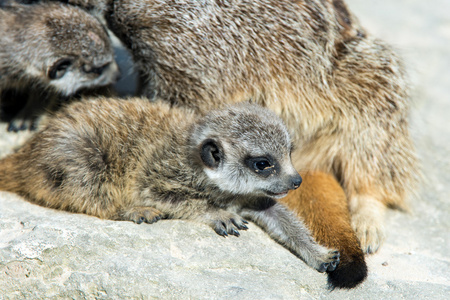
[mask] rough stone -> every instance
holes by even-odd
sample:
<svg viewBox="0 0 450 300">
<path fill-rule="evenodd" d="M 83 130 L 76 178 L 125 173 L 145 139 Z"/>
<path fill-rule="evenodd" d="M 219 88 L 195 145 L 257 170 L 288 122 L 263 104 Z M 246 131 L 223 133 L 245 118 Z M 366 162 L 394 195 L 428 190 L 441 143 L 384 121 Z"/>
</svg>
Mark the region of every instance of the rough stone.
<svg viewBox="0 0 450 300">
<path fill-rule="evenodd" d="M 411 133 L 416 143 L 423 167 L 424 178 L 418 197 L 412 200 L 412 213 L 389 211 L 386 223 L 388 237 L 380 252 L 367 257 L 369 277 L 362 285 L 350 291 L 340 290 L 330 291 L 326 289 L 326 276 L 311 269 L 253 225 L 238 237 L 221 238 L 208 227 L 191 222 L 175 220 L 164 220 L 151 225 L 103 220 L 88 216 L 63 212 L 37 206 L 11 194 L 0 192 L 0 299 L 62 299 L 147 299 L 152 298 L 175 299 L 427 299 L 446 299 L 450 294 L 450 203 L 448 199 L 450 192 L 450 16 L 450 2 L 443 0 L 429 2 L 416 0 L 378 1 L 348 0 L 349 6 L 357 14 L 369 31 L 395 45 L 403 54 L 410 68 L 414 89 L 412 95 Z M 0 156 L 4 156 L 28 137 L 28 133 L 14 134 L 6 133 L 6 124 L 0 124 Z"/>
</svg>

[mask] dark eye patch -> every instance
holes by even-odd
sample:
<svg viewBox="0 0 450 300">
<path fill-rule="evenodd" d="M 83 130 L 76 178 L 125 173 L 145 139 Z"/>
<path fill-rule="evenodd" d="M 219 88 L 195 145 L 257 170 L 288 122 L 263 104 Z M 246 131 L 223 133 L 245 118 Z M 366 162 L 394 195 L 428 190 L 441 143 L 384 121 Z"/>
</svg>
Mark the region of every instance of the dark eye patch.
<svg viewBox="0 0 450 300">
<path fill-rule="evenodd" d="M 56 79 L 62 78 L 65 74 L 67 70 L 72 64 L 72 60 L 67 58 L 65 58 L 58 61 L 49 69 L 48 73 L 48 77 L 53 80 Z"/>
<path fill-rule="evenodd" d="M 262 176 L 266 177 L 272 174 L 276 173 L 277 168 L 276 163 L 271 157 L 250 157 L 245 160 L 245 164 L 254 172 Z"/>
</svg>

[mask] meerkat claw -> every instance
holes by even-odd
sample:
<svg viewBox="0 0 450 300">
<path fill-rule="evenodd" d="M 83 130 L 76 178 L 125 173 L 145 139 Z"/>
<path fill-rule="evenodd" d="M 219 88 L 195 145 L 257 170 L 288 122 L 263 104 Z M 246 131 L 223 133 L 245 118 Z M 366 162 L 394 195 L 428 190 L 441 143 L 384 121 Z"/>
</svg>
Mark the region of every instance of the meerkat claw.
<svg viewBox="0 0 450 300">
<path fill-rule="evenodd" d="M 319 268 L 317 270 L 318 272 L 323 273 L 327 270 L 330 264 L 331 263 L 324 263 L 322 264 L 321 264 Z"/>
<path fill-rule="evenodd" d="M 237 237 L 241 236 L 240 235 L 240 234 L 237 230 L 233 229 L 231 229 L 231 234 Z"/>
<path fill-rule="evenodd" d="M 340 261 L 338 261 L 330 263 L 329 267 L 327 268 L 327 272 L 331 272 L 335 270 L 339 262 Z"/>
<path fill-rule="evenodd" d="M 248 222 L 242 219 L 241 219 L 239 224 L 235 219 L 230 219 L 231 223 L 240 230 L 246 230 L 249 228 L 244 224 L 248 224 Z"/>
<path fill-rule="evenodd" d="M 214 229 L 217 234 L 221 236 L 226 237 L 228 236 L 228 234 L 224 228 L 217 228 L 217 227 Z"/>
<path fill-rule="evenodd" d="M 335 270 L 339 264 L 340 262 L 340 254 L 338 250 L 334 251 L 331 253 L 336 254 L 331 258 L 335 261 L 330 262 L 330 263 L 327 267 L 326 271 L 329 272 L 331 272 Z"/>
<path fill-rule="evenodd" d="M 337 250 L 336 250 L 331 253 L 335 254 L 335 256 L 333 256 L 333 259 L 338 259 L 339 261 L 340 256 L 340 252 Z"/>
</svg>

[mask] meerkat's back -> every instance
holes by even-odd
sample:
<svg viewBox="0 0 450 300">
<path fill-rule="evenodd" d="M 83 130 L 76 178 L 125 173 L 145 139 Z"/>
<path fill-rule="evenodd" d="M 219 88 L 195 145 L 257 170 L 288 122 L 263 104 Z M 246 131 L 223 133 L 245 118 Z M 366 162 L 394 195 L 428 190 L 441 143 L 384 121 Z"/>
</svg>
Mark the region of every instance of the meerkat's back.
<svg viewBox="0 0 450 300">
<path fill-rule="evenodd" d="M 169 105 L 162 103 L 158 105 L 138 105 L 146 100 L 134 99 L 122 100 L 106 99 L 82 100 L 57 113 L 51 120 L 50 124 L 37 134 L 17 152 L 0 161 L 0 189 L 17 193 L 45 206 L 90 214 L 105 218 L 112 218 L 120 205 L 129 200 L 126 196 L 130 173 L 136 166 L 143 153 L 152 150 L 168 140 L 167 136 L 173 131 L 171 127 L 176 126 L 180 131 L 190 118 L 188 113 L 184 114 L 171 111 Z M 95 205 L 98 201 L 85 200 L 101 196 L 105 199 L 111 198 L 111 203 L 103 203 L 101 207 Z M 145 142 L 152 141 L 151 145 Z"/>
<path fill-rule="evenodd" d="M 306 4 L 288 1 L 235 1 L 231 3 L 212 1 L 202 1 L 183 0 L 177 5 L 170 5 L 165 1 L 156 1 L 144 0 L 139 1 L 123 0 L 113 5 L 112 13 L 106 15 L 110 27 L 133 51 L 134 58 L 142 74 L 142 93 L 150 97 L 162 97 L 171 101 L 197 108 L 208 109 L 212 102 L 216 105 L 223 100 L 227 103 L 257 96 L 266 97 L 283 89 L 307 89 L 309 85 L 315 87 L 326 84 L 325 74 L 331 69 L 332 64 L 328 58 L 332 55 L 334 40 L 338 30 L 337 23 L 332 21 L 328 7 L 319 1 L 312 1 Z"/>
</svg>

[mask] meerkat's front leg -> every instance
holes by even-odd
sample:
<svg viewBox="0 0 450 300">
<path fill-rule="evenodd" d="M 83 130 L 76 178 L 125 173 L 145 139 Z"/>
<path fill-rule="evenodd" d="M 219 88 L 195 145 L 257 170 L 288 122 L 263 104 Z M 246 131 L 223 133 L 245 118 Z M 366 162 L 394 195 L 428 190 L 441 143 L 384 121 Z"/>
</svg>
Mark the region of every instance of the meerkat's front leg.
<svg viewBox="0 0 450 300">
<path fill-rule="evenodd" d="M 225 237 L 230 234 L 236 236 L 240 236 L 239 230 L 247 230 L 248 228 L 246 225 L 248 222 L 240 217 L 240 216 L 234 213 L 228 211 L 222 210 L 211 211 L 206 213 L 201 217 L 201 221 L 212 227 L 216 233 L 220 235 Z"/>
<path fill-rule="evenodd" d="M 369 195 L 356 195 L 349 198 L 349 207 L 351 215 L 351 222 L 354 230 L 359 239 L 362 248 L 364 252 L 369 254 L 374 253 L 379 249 L 385 238 L 384 218 L 386 209 L 387 209 L 385 205 L 375 198 Z"/>
<path fill-rule="evenodd" d="M 245 208 L 240 213 L 243 217 L 251 220 L 261 227 L 275 240 L 286 247 L 306 263 L 306 264 L 320 272 L 330 272 L 335 270 L 339 262 L 340 255 L 338 251 L 328 249 L 316 243 L 303 223 L 296 218 L 294 214 L 283 205 L 279 203 L 275 203 L 274 205 L 263 209 L 257 209 Z"/>
<path fill-rule="evenodd" d="M 151 209 L 159 213 L 154 215 L 157 219 L 156 221 L 162 218 L 173 219 L 180 219 L 191 220 L 208 225 L 210 227 L 218 234 L 225 237 L 229 235 L 240 236 L 239 230 L 248 230 L 247 226 L 248 222 L 239 215 L 237 213 L 220 208 L 211 204 L 205 199 L 188 199 L 186 200 L 177 202 L 159 201 L 153 201 L 146 207 L 137 207 L 138 211 L 142 211 L 139 208 Z M 131 216 L 129 219 L 133 221 L 140 216 L 135 214 L 136 208 L 132 208 L 130 211 L 123 215 L 128 217 Z M 152 223 L 146 221 L 143 222 Z"/>
<path fill-rule="evenodd" d="M 152 207 L 146 206 L 135 206 L 123 211 L 119 212 L 115 219 L 119 220 L 132 221 L 138 224 L 145 222 L 151 224 L 160 220 L 163 216 L 162 212 Z"/>
</svg>

